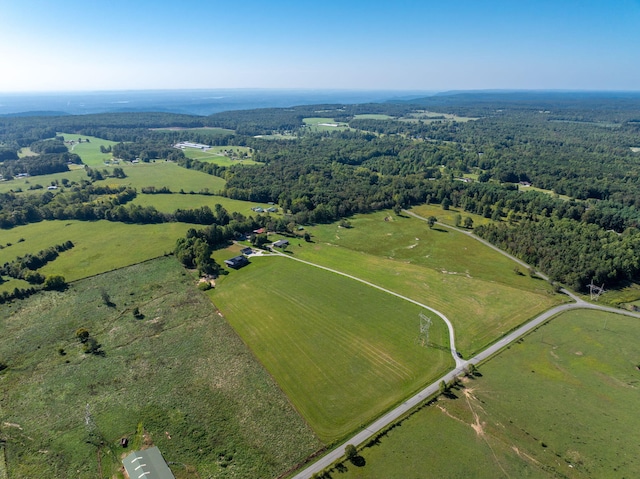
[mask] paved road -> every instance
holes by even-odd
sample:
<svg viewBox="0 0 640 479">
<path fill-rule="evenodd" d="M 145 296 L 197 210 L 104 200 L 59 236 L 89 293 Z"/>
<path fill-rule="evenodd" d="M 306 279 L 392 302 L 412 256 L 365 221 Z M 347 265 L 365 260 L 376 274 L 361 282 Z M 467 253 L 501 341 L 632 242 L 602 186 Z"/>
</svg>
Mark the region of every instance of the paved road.
<svg viewBox="0 0 640 479">
<path fill-rule="evenodd" d="M 314 473 L 321 472 L 343 458 L 346 445 L 351 444 L 358 446 L 364 443 L 427 399 L 439 392 L 439 386 L 442 380 L 449 384 L 455 377 L 464 374 L 466 367 L 470 364 L 477 364 L 487 359 L 554 316 L 565 311 L 576 309 L 592 309 L 640 318 L 640 314 L 625 310 L 588 303 L 565 289 L 560 290 L 576 302 L 557 306 L 541 314 L 504 337 L 475 356 L 464 361 L 457 357 L 455 350 L 454 330 L 452 324 L 443 314 L 432 308 L 416 301 L 351 275 L 326 267 L 274 251 L 278 255 L 335 273 L 355 280 L 420 306 L 433 312 L 443 319 L 449 328 L 451 351 L 456 365 L 454 369 L 432 383 L 391 411 L 387 413 L 331 451 L 317 461 L 295 475 L 292 479 L 309 479 Z M 488 246 L 528 269 L 527 264 L 471 233 L 451 226 L 439 223 L 443 226 L 464 233 Z M 426 221 L 426 219 L 414 213 L 404 210 L 407 214 Z M 537 273 L 542 279 L 548 279 L 544 274 Z"/>
</svg>

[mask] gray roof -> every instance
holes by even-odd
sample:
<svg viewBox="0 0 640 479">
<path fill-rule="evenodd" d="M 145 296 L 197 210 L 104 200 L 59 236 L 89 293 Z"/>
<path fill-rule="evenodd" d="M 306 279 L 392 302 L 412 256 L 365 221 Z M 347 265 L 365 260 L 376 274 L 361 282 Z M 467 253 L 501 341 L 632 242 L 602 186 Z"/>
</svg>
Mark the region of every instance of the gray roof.
<svg viewBox="0 0 640 479">
<path fill-rule="evenodd" d="M 154 446 L 148 449 L 133 452 L 126 457 L 123 461 L 124 466 L 130 479 L 175 479 L 175 477 L 164 460 L 158 448 Z"/>
</svg>

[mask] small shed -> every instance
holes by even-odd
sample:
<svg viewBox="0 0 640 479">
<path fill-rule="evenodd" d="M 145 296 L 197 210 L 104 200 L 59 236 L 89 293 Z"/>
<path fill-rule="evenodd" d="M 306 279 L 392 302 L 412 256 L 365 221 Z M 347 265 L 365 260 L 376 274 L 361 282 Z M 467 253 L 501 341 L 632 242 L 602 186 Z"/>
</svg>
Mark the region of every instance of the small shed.
<svg viewBox="0 0 640 479">
<path fill-rule="evenodd" d="M 252 248 L 248 247 L 241 249 L 241 253 L 244 255 L 249 255 L 253 253 L 253 252 Z"/>
<path fill-rule="evenodd" d="M 240 255 L 224 261 L 225 264 L 229 267 L 234 269 L 238 269 L 248 264 L 249 263 L 247 258 L 242 255 Z"/>
<path fill-rule="evenodd" d="M 124 458 L 123 463 L 127 474 L 130 479 L 176 479 L 161 454 L 158 448 L 154 446 L 148 449 L 133 452 Z"/>
<path fill-rule="evenodd" d="M 289 241 L 287 240 L 281 239 L 283 240 L 279 240 L 273 243 L 273 246 L 279 248 L 284 248 L 289 245 Z"/>
</svg>

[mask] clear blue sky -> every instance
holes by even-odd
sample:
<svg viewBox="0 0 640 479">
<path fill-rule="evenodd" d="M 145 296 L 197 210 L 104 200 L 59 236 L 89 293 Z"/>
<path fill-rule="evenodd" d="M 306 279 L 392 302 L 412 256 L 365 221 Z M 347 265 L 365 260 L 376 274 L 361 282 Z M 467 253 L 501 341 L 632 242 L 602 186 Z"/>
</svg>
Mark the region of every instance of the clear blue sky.
<svg viewBox="0 0 640 479">
<path fill-rule="evenodd" d="M 510 88 L 515 89 L 563 89 L 640 90 L 640 0 L 461 0 L 453 1 L 301 0 L 297 1 L 143 0 L 56 0 L 0 0 L 0 92 L 27 91 L 210 88 L 283 88 L 429 90 Z"/>
</svg>

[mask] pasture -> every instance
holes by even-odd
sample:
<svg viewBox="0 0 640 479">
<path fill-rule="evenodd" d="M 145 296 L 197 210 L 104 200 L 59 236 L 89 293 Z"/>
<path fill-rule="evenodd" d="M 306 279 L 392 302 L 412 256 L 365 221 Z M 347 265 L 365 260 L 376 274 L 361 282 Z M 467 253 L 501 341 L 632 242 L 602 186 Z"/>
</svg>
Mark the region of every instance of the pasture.
<svg viewBox="0 0 640 479">
<path fill-rule="evenodd" d="M 146 225 L 137 225 L 105 221 L 85 222 L 71 220 L 67 221 L 45 221 L 17 227 L 2 231 L 3 244 L 9 241 L 13 246 L 0 249 L 0 265 L 29 253 L 36 253 L 43 249 L 71 240 L 75 247 L 60 254 L 57 259 L 39 270 L 43 275 L 62 274 L 67 281 L 73 281 L 151 259 L 173 251 L 177 238 L 184 236 L 191 225 L 180 223 L 170 223 Z M 2 286 L 12 289 L 17 285 L 12 280 Z"/>
<path fill-rule="evenodd" d="M 363 119 L 384 120 L 391 120 L 395 118 L 393 117 L 388 115 L 382 114 L 359 114 L 354 116 L 354 119 Z"/>
<path fill-rule="evenodd" d="M 271 205 L 232 199 L 220 196 L 214 196 L 194 194 L 172 194 L 139 194 L 131 203 L 143 206 L 153 206 L 159 211 L 167 213 L 172 213 L 177 209 L 194 209 L 203 206 L 209 206 L 213 211 L 215 204 L 221 204 L 229 213 L 238 212 L 246 216 L 255 216 L 258 214 L 250 209 L 254 207 L 260 207 L 264 209 L 271 207 Z M 278 207 L 279 213 L 269 213 L 273 216 L 282 216 L 282 210 Z"/>
<path fill-rule="evenodd" d="M 563 313 L 480 367 L 481 377 L 465 381 L 463 387 L 453 391 L 456 399 L 440 398 L 436 403 L 417 412 L 391 431 L 377 445 L 361 450 L 367 466 L 359 468 L 347 463 L 348 473 L 338 475 L 345 478 L 466 477 L 498 477 L 500 470 L 505 477 L 555 477 L 581 478 L 604 477 L 639 477 L 640 461 L 636 447 L 640 440 L 640 421 L 637 414 L 639 374 L 636 338 L 640 335 L 640 324 L 637 319 L 597 311 L 579 310 Z"/>
<path fill-rule="evenodd" d="M 68 133 L 57 133 L 58 136 L 63 136 L 66 141 L 75 141 L 74 145 L 67 145 L 71 153 L 77 154 L 82 158 L 83 163 L 93 168 L 98 168 L 104 166 L 106 162 L 110 161 L 113 157 L 111 153 L 100 153 L 100 146 L 108 147 L 117 144 L 117 142 L 107 140 L 95 137 Z M 78 143 L 79 138 L 83 140 L 83 143 Z"/>
<path fill-rule="evenodd" d="M 334 131 L 339 131 L 348 130 L 349 128 L 348 124 L 343 122 L 336 122 L 333 118 L 319 117 L 310 117 L 308 118 L 304 118 L 303 121 L 305 125 L 309 130 L 313 132 Z"/>
<path fill-rule="evenodd" d="M 82 169 L 74 169 L 70 171 L 46 175 L 33 176 L 13 179 L 8 181 L 0 181 L 0 193 L 4 193 L 12 191 L 32 192 L 28 188 L 38 185 L 43 186 L 43 189 L 32 190 L 37 194 L 40 194 L 45 191 L 47 186 L 57 182 L 59 183 L 65 178 L 71 181 L 78 182 L 83 179 L 88 179 L 86 172 Z"/>
<path fill-rule="evenodd" d="M 431 348 L 421 345 L 419 313 L 422 309 L 413 304 L 348 278 L 282 257 L 267 257 L 252 257 L 249 265 L 220 278 L 215 289 L 208 291 L 211 299 L 273 377 L 322 441 L 328 444 L 334 443 L 390 408 L 453 365 L 453 361 L 446 347 L 449 340 L 444 322 L 434 320 L 430 333 Z M 213 255 L 219 263 L 234 252 L 218 251 Z"/>
<path fill-rule="evenodd" d="M 356 216 L 350 219 L 353 228 L 340 228 L 338 224 L 322 225 L 307 228 L 314 242 L 309 244 L 300 239 L 301 247 L 293 246 L 294 256 L 357 276 L 433 307 L 444 313 L 454 324 L 458 349 L 466 356 L 478 351 L 535 315 L 565 300 L 563 296 L 554 294 L 547 282 L 514 272 L 515 263 L 463 233 L 435 227 L 431 231 L 425 222 L 411 217 L 392 217 L 391 221 L 384 221 L 392 215 L 389 211 Z"/>
<path fill-rule="evenodd" d="M 126 185 L 135 188 L 139 191 L 144 187 L 154 186 L 160 188 L 165 186 L 175 193 L 183 189 L 186 193 L 207 190 L 214 193 L 224 188 L 225 180 L 199 171 L 183 168 L 172 162 L 159 160 L 148 163 L 120 163 L 127 177 L 122 179 L 112 178 L 107 178 L 97 184 Z"/>
<path fill-rule="evenodd" d="M 196 290 L 194 278 L 172 258 L 163 258 L 74 283 L 65 293 L 51 292 L 38 294 L 30 299 L 0 306 L 0 357 L 9 367 L 0 373 L 2 388 L 2 420 L 0 430 L 6 451 L 8 477 L 15 479 L 42 477 L 122 478 L 121 456 L 143 445 L 157 444 L 178 479 L 195 479 L 203 477 L 277 477 L 322 446 L 262 366 L 255 359 L 229 325 L 217 315 L 206 296 Z M 85 354 L 75 336 L 77 328 L 86 328 L 99 343 L 104 354 Z M 129 448 L 120 447 L 121 437 L 129 438 Z M 135 307 L 144 315 L 140 320 L 133 317 Z M 109 296 L 110 305 L 103 298 L 104 292 Z"/>
<path fill-rule="evenodd" d="M 214 163 L 222 166 L 245 165 L 252 165 L 261 164 L 251 160 L 251 148 L 238 146 L 212 146 L 211 148 L 204 150 L 193 148 L 185 148 L 183 151 L 186 157 L 200 161 Z"/>
</svg>

